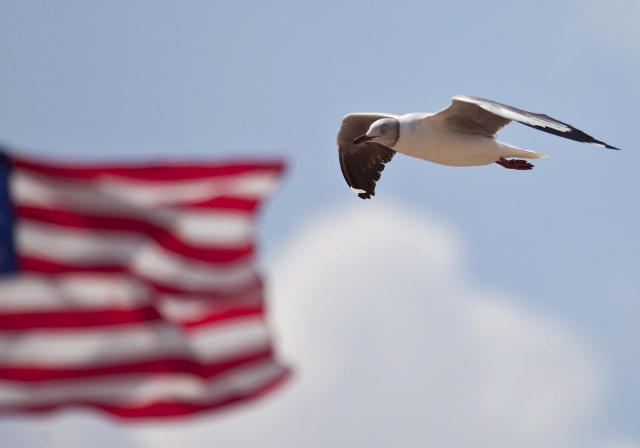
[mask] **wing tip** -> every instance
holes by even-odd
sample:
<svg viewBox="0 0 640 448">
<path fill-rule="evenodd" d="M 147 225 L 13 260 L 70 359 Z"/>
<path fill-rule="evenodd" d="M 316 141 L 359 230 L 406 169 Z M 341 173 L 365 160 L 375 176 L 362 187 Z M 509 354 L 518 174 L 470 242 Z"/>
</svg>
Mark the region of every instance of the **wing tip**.
<svg viewBox="0 0 640 448">
<path fill-rule="evenodd" d="M 350 186 L 351 190 L 359 197 L 362 199 L 369 199 L 376 193 L 371 193 L 364 190 L 360 189 Z"/>
<path fill-rule="evenodd" d="M 591 141 L 588 141 L 577 138 L 573 138 L 577 141 L 595 146 L 616 150 L 620 150 L 620 148 L 615 147 L 594 139 L 588 135 L 574 127 L 543 114 L 536 114 L 541 115 L 553 121 L 561 124 L 565 126 L 567 130 L 560 130 L 564 133 L 574 133 L 583 134 L 578 136 L 578 137 L 591 139 Z M 456 95 L 451 99 L 466 102 L 488 101 L 493 103 L 493 101 L 477 97 L 466 95 Z M 546 126 L 540 126 L 520 121 L 523 124 L 549 133 L 549 128 Z M 572 139 L 572 138 L 561 134 L 556 134 L 556 135 Z"/>
<path fill-rule="evenodd" d="M 620 150 L 620 148 L 614 147 L 605 143 L 601 142 L 588 142 L 588 144 L 595 146 L 616 150 Z"/>
</svg>

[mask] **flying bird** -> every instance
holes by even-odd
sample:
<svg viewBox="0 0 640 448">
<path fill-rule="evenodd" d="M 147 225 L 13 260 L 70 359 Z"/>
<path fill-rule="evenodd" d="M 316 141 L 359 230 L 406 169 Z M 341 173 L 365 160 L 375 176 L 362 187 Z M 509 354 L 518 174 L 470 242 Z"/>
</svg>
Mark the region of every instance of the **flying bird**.
<svg viewBox="0 0 640 448">
<path fill-rule="evenodd" d="M 397 152 L 414 157 L 444 165 L 455 166 L 476 166 L 496 163 L 508 169 L 529 170 L 533 168 L 532 164 L 524 160 L 513 158 L 538 159 L 549 156 L 523 149 L 495 140 L 497 132 L 513 120 L 542 131 L 580 142 L 612 149 L 618 149 L 594 138 L 566 123 L 554 119 L 546 115 L 529 112 L 489 100 L 470 96 L 459 95 L 454 97 L 450 106 L 436 113 L 411 113 L 402 115 L 385 113 L 352 113 L 343 118 L 337 139 L 341 169 L 347 183 L 360 198 L 368 199 L 375 195 L 375 187 L 385 166 Z"/>
</svg>

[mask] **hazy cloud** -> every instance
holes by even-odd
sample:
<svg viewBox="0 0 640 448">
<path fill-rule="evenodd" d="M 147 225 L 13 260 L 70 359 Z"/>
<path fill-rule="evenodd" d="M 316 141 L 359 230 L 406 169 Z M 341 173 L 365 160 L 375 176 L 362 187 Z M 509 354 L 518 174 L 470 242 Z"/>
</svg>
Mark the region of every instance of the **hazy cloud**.
<svg viewBox="0 0 640 448">
<path fill-rule="evenodd" d="M 13 446 L 133 446 L 143 448 L 203 447 L 320 448 L 365 447 L 369 448 L 447 446 L 475 448 L 636 448 L 640 445 L 608 430 L 604 414 L 607 371 L 592 345 L 577 329 L 541 310 L 530 309 L 505 291 L 476 284 L 465 270 L 464 244 L 460 236 L 446 222 L 378 201 L 330 211 L 311 221 L 292 237 L 282 254 L 271 265 L 271 317 L 282 355 L 293 364 L 297 375 L 288 386 L 260 402 L 233 410 L 183 421 L 149 425 L 116 426 L 109 420 L 78 412 L 59 414 L 54 419 L 13 421 L 3 425 L 5 439 Z"/>
<path fill-rule="evenodd" d="M 185 425 L 135 431 L 141 446 L 158 447 L 199 446 L 270 447 L 417 447 L 432 446 L 481 447 L 625 447 L 633 445 L 619 437 L 608 439 L 601 426 L 606 371 L 588 342 L 572 326 L 540 311 L 529 309 L 503 291 L 475 285 L 464 269 L 464 253 L 459 236 L 444 223 L 379 201 L 332 212 L 312 222 L 290 241 L 287 248 L 273 266 L 271 314 L 285 357 L 294 363 L 298 375 L 286 389 L 252 408 Z"/>
</svg>

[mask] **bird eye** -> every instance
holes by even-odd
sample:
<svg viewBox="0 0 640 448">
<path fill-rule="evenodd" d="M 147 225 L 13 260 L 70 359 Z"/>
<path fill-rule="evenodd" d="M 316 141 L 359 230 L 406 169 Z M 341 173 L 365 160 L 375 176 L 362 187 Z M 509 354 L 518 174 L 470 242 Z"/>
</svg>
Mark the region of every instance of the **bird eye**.
<svg viewBox="0 0 640 448">
<path fill-rule="evenodd" d="M 387 132 L 387 128 L 382 128 L 381 131 L 382 133 L 386 133 Z"/>
</svg>

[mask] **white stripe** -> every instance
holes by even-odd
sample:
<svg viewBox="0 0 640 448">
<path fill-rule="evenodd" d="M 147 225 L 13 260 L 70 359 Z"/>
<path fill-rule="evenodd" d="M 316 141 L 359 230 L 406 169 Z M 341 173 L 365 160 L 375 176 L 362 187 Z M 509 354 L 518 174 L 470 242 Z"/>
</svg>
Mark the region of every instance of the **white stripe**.
<svg viewBox="0 0 640 448">
<path fill-rule="evenodd" d="M 206 362 L 212 362 L 225 359 L 231 356 L 268 347 L 270 339 L 265 324 L 260 318 L 234 319 L 235 320 L 206 326 L 199 326 L 189 333 L 162 322 L 143 325 L 128 325 L 74 329 L 37 330 L 6 332 L 0 333 L 0 357 L 4 366 L 23 364 L 42 367 L 65 368 L 69 369 L 132 362 L 137 362 L 169 357 L 181 357 Z"/>
<path fill-rule="evenodd" d="M 226 212 L 206 212 L 190 211 L 179 214 L 176 218 L 174 230 L 177 236 L 184 242 L 199 245 L 215 245 L 221 247 L 227 247 L 247 244 L 253 237 L 255 224 L 252 214 L 232 211 Z"/>
<path fill-rule="evenodd" d="M 58 250 L 79 252 L 86 251 L 115 257 L 113 261 L 127 259 L 134 248 L 146 239 L 151 239 L 145 233 L 130 231 L 70 227 L 33 220 L 22 219 L 17 226 L 16 235 L 18 248 L 36 252 L 48 248 L 54 259 Z M 175 234 L 177 238 L 187 244 L 227 248 L 249 244 L 254 233 L 254 223 L 251 216 L 244 213 L 222 212 L 173 212 L 173 226 L 166 222 L 158 224 L 166 230 Z M 152 215 L 150 222 L 155 225 Z"/>
<path fill-rule="evenodd" d="M 47 177 L 19 170 L 15 170 L 10 178 L 12 198 L 18 205 L 75 211 L 82 213 L 136 218 L 142 216 L 148 216 L 150 210 L 142 208 L 138 205 L 134 206 L 128 203 L 91 188 L 91 183 L 59 179 L 53 180 Z M 155 222 L 170 222 L 173 214 L 169 209 L 152 210 L 151 215 Z"/>
<path fill-rule="evenodd" d="M 0 313 L 85 311 L 114 310 L 123 310 L 152 305 L 156 306 L 162 315 L 173 321 L 196 321 L 230 308 L 248 306 L 261 303 L 263 299 L 260 291 L 216 300 L 206 297 L 165 294 L 158 295 L 152 304 L 149 290 L 143 283 L 126 275 L 118 274 L 86 273 L 68 273 L 53 276 L 38 274 L 26 274 L 0 279 Z"/>
<path fill-rule="evenodd" d="M 167 206 L 179 204 L 200 202 L 222 196 L 250 199 L 260 199 L 270 195 L 278 185 L 280 176 L 275 173 L 256 173 L 234 176 L 224 179 L 212 178 L 189 181 L 169 181 L 161 182 L 139 181 L 124 181 L 114 176 L 104 177 L 97 181 L 67 180 L 60 178 L 55 178 L 17 169 L 11 176 L 11 190 L 16 201 L 27 204 L 72 205 L 74 209 L 130 215 L 141 208 Z"/>
<path fill-rule="evenodd" d="M 228 292 L 241 289 L 256 278 L 256 269 L 251 258 L 235 263 L 228 263 L 224 265 L 214 266 L 210 263 L 185 257 L 169 252 L 157 245 L 149 245 L 138 252 L 134 257 L 132 264 L 133 271 L 144 278 L 164 286 L 186 291 L 201 292 L 207 291 L 212 292 Z"/>
<path fill-rule="evenodd" d="M 212 291 L 236 289 L 253 280 L 256 274 L 253 259 L 249 258 L 237 262 L 215 264 L 179 255 L 163 248 L 145 235 L 133 232 L 78 229 L 25 220 L 17 229 L 17 246 L 20 253 L 24 256 L 50 260 L 70 265 L 87 267 L 107 264 L 128 265 L 138 274 L 163 285 L 189 291 Z"/>
<path fill-rule="evenodd" d="M 184 374 L 145 374 L 117 375 L 108 377 L 65 380 L 55 380 L 38 383 L 38 387 L 18 382 L 0 381 L 0 402 L 2 407 L 13 406 L 36 406 L 71 401 L 87 401 L 101 404 L 137 407 L 157 401 L 186 402 L 196 404 L 206 404 L 239 395 L 250 395 L 283 374 L 285 370 L 273 361 L 262 361 L 243 365 L 211 380 L 204 379 Z"/>
<path fill-rule="evenodd" d="M 72 311 L 76 310 L 129 309 L 149 305 L 149 293 L 146 287 L 140 282 L 127 276 L 118 274 L 84 273 L 71 273 L 52 276 L 36 274 L 25 274 L 0 280 L 0 312 Z"/>
<path fill-rule="evenodd" d="M 73 265 L 92 266 L 104 264 L 124 264 L 138 251 L 149 238 L 144 234 L 133 232 L 105 230 L 79 229 L 28 220 L 24 220 L 16 227 L 16 243 L 18 251 L 22 256 L 40 258 Z"/>
<path fill-rule="evenodd" d="M 226 246 L 245 244 L 251 239 L 254 229 L 254 221 L 252 212 L 216 210 L 201 210 L 191 209 L 187 211 L 175 208 L 165 207 L 146 208 L 141 204 L 132 205 L 119 198 L 88 188 L 86 183 L 71 182 L 59 183 L 31 174 L 18 171 L 12 178 L 12 196 L 17 205 L 57 210 L 65 210 L 77 213 L 101 216 L 109 216 L 143 220 L 170 231 L 174 231 L 184 242 L 195 244 L 211 244 Z M 209 199 L 216 196 L 209 194 Z"/>
<path fill-rule="evenodd" d="M 149 205 L 158 206 L 177 203 L 201 201 L 214 197 L 223 196 L 258 199 L 270 195 L 278 185 L 280 177 L 279 173 L 269 172 L 253 172 L 241 174 L 206 178 L 205 179 L 160 181 L 138 180 L 111 175 L 103 175 L 95 183 L 99 191 L 103 191 L 132 204 L 147 206 Z"/>
<path fill-rule="evenodd" d="M 234 319 L 224 323 L 196 327 L 187 333 L 190 351 L 199 361 L 212 361 L 226 358 L 230 356 L 269 347 L 270 343 L 270 336 L 265 322 L 262 317 L 251 317 Z"/>
</svg>

